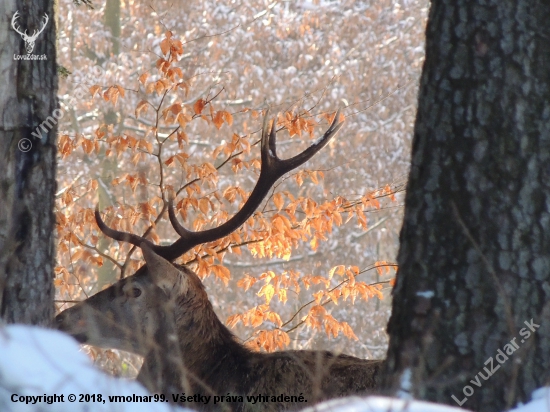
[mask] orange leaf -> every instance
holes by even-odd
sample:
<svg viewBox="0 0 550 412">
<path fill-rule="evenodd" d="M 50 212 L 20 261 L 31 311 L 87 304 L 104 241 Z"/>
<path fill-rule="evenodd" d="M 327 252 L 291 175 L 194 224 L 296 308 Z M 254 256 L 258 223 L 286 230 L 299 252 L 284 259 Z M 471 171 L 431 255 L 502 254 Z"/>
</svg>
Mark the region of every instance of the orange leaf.
<svg viewBox="0 0 550 412">
<path fill-rule="evenodd" d="M 94 97 L 97 92 L 101 89 L 101 87 L 97 85 L 94 85 L 90 87 L 89 90 L 92 95 L 92 99 Z"/>
<path fill-rule="evenodd" d="M 158 70 L 164 73 L 165 73 L 170 65 L 170 64 L 167 60 L 163 58 L 159 58 L 156 63 L 156 68 L 157 66 Z"/>
<path fill-rule="evenodd" d="M 299 187 L 301 187 L 303 183 L 303 179 L 302 172 L 299 172 L 295 175 L 295 179 Z"/>
<path fill-rule="evenodd" d="M 82 142 L 82 147 L 85 152 L 85 153 L 89 154 L 93 151 L 94 147 L 94 146 L 93 142 L 87 139 L 84 139 Z"/>
<path fill-rule="evenodd" d="M 206 102 L 202 99 L 198 99 L 195 103 L 193 107 L 194 110 L 196 114 L 200 115 L 202 112 L 206 104 Z"/>
<path fill-rule="evenodd" d="M 316 237 L 315 237 L 310 241 L 310 245 L 313 251 L 316 251 L 318 246 L 318 241 Z"/>
<path fill-rule="evenodd" d="M 203 198 L 199 200 L 199 208 L 202 213 L 206 214 L 208 211 L 210 204 L 209 200 L 207 198 Z"/>
<path fill-rule="evenodd" d="M 217 111 L 212 117 L 212 121 L 218 130 L 220 129 L 223 124 L 223 112 L 221 111 Z"/>
<path fill-rule="evenodd" d="M 125 95 L 125 92 L 123 88 L 121 86 L 117 85 L 115 85 L 115 86 L 122 97 L 126 96 Z"/>
<path fill-rule="evenodd" d="M 147 84 L 146 88 L 146 92 L 147 94 L 151 94 L 155 89 L 155 82 L 151 82 Z"/>
<path fill-rule="evenodd" d="M 145 84 L 145 83 L 148 77 L 149 77 L 149 73 L 146 72 L 142 74 L 139 76 L 139 80 L 144 86 Z"/>
<path fill-rule="evenodd" d="M 313 296 L 315 301 L 319 306 L 320 304 L 322 299 L 325 293 L 324 291 L 319 291 L 313 294 Z"/>
<path fill-rule="evenodd" d="M 326 309 L 322 306 L 318 305 L 314 305 L 310 310 L 310 313 L 314 316 L 326 315 Z"/>
<path fill-rule="evenodd" d="M 230 273 L 229 269 L 224 266 L 220 265 L 213 265 L 212 268 L 211 268 L 215 275 L 224 282 L 225 286 L 227 286 L 230 279 Z"/>
<path fill-rule="evenodd" d="M 148 102 L 144 100 L 141 100 L 138 104 L 135 110 L 135 114 L 136 118 L 139 117 L 139 114 L 142 110 L 147 111 L 148 106 Z"/>
<path fill-rule="evenodd" d="M 144 139 L 139 139 L 138 143 L 138 147 L 143 150 L 149 153 L 152 153 L 153 151 L 153 144 Z"/>
<path fill-rule="evenodd" d="M 358 340 L 357 336 L 354 333 L 350 325 L 346 322 L 342 322 L 341 324 L 342 326 L 342 330 L 345 336 L 349 338 L 354 340 Z"/>
<path fill-rule="evenodd" d="M 178 113 L 176 117 L 176 120 L 181 127 L 183 128 L 192 120 L 190 116 L 183 111 L 179 113 Z"/>
<path fill-rule="evenodd" d="M 284 201 L 283 194 L 281 193 L 276 193 L 273 198 L 275 205 L 278 209 L 278 211 L 280 211 L 284 205 Z"/>
<path fill-rule="evenodd" d="M 264 296 L 266 300 L 266 304 L 269 304 L 274 294 L 274 289 L 273 285 L 269 284 L 265 284 L 267 285 L 263 285 L 259 292 L 256 294 L 259 296 Z"/>
<path fill-rule="evenodd" d="M 244 278 L 240 279 L 237 283 L 237 286 L 244 289 L 246 291 L 253 285 L 256 283 L 257 279 L 247 274 L 246 274 Z"/>
<path fill-rule="evenodd" d="M 170 42 L 169 38 L 166 38 L 162 40 L 160 46 L 161 50 L 164 55 L 167 55 L 170 50 Z"/>
<path fill-rule="evenodd" d="M 283 322 L 282 321 L 279 314 L 275 313 L 277 312 L 268 311 L 266 318 L 266 320 L 270 321 L 277 325 L 279 327 L 281 327 Z"/>
<path fill-rule="evenodd" d="M 285 289 L 280 289 L 278 293 L 278 297 L 280 302 L 285 303 L 286 303 L 287 299 L 287 290 Z"/>
<path fill-rule="evenodd" d="M 233 117 L 230 113 L 226 111 L 222 111 L 225 122 L 230 126 L 233 124 Z"/>
<path fill-rule="evenodd" d="M 258 311 L 253 312 L 250 317 L 250 322 L 251 326 L 256 327 L 263 323 L 264 318 L 262 313 Z"/>
<path fill-rule="evenodd" d="M 166 88 L 165 84 L 160 80 L 156 82 L 155 83 L 154 88 L 158 95 L 160 96 Z"/>
<path fill-rule="evenodd" d="M 333 267 L 329 273 L 329 278 L 331 278 L 335 272 L 339 275 L 344 275 L 345 273 L 345 266 L 343 265 L 338 265 L 334 267 Z"/>
<path fill-rule="evenodd" d="M 309 175 L 314 184 L 318 184 L 319 182 L 317 177 L 317 173 L 316 171 L 312 171 L 308 173 L 310 174 Z"/>
<path fill-rule="evenodd" d="M 339 120 L 339 122 L 345 122 L 345 115 L 344 113 L 340 113 Z"/>
<path fill-rule="evenodd" d="M 177 135 L 178 146 L 181 148 L 183 148 L 183 142 L 188 143 L 188 138 L 185 132 L 181 130 L 178 130 Z"/>
<path fill-rule="evenodd" d="M 233 328 L 239 321 L 242 321 L 242 315 L 238 314 L 234 315 L 233 315 L 227 318 L 226 323 L 226 324 L 229 328 Z"/>
</svg>

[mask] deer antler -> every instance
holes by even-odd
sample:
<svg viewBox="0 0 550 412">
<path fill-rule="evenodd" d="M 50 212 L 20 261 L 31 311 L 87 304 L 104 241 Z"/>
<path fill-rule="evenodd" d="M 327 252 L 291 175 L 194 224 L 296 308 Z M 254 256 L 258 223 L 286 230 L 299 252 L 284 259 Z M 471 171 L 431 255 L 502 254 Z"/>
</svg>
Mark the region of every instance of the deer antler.
<svg viewBox="0 0 550 412">
<path fill-rule="evenodd" d="M 45 28 L 49 20 L 48 14 L 45 14 L 43 18 L 44 20 L 41 30 L 35 30 L 32 36 L 27 35 L 27 30 L 23 33 L 20 29 L 16 24 L 16 21 L 19 16 L 19 12 L 17 10 L 12 19 L 12 26 L 15 31 L 20 34 L 25 43 L 25 47 L 28 54 L 32 53 L 35 45 L 35 41 L 38 36 Z"/>
<path fill-rule="evenodd" d="M 13 15 L 11 23 L 14 30 L 19 34 L 24 37 L 27 37 L 27 32 L 26 29 L 24 33 L 20 31 L 19 26 L 16 26 L 16 21 L 19 16 L 19 12 L 17 10 L 16 13 Z"/>
<path fill-rule="evenodd" d="M 16 12 L 13 16 L 11 21 L 13 29 L 19 34 L 22 36 L 25 41 L 35 41 L 38 36 L 45 28 L 49 20 L 49 18 L 47 14 L 45 14 L 43 18 L 44 20 L 43 24 L 40 30 L 36 30 L 34 31 L 32 36 L 27 35 L 27 31 L 26 29 L 24 33 L 20 30 L 19 26 L 16 26 L 16 20 L 17 20 L 19 16 L 19 12 L 17 10 Z"/>
<path fill-rule="evenodd" d="M 44 30 L 49 20 L 49 18 L 47 14 L 45 14 L 43 18 L 44 20 L 43 24 L 40 30 L 35 30 L 32 36 L 30 36 L 31 41 L 32 40 L 36 40 L 36 39 L 40 33 Z"/>
<path fill-rule="evenodd" d="M 340 111 L 339 109 L 326 132 L 314 143 L 300 154 L 285 160 L 278 158 L 276 152 L 276 117 L 273 121 L 270 130 L 268 130 L 268 114 L 264 118 L 261 141 L 261 169 L 259 178 L 249 197 L 241 209 L 229 220 L 218 227 L 198 232 L 191 231 L 182 226 L 176 218 L 173 205 L 173 198 L 169 198 L 168 210 L 171 223 L 175 231 L 179 234 L 180 238 L 170 246 L 159 246 L 142 237 L 132 234 L 115 230 L 108 227 L 101 218 L 98 208 L 96 208 L 95 217 L 99 228 L 105 235 L 119 241 L 125 241 L 138 247 L 145 242 L 154 252 L 168 260 L 172 261 L 199 244 L 210 242 L 228 235 L 245 223 L 261 203 L 273 185 L 281 176 L 303 164 L 311 158 L 329 142 L 342 127 L 343 122 L 338 122 Z"/>
</svg>

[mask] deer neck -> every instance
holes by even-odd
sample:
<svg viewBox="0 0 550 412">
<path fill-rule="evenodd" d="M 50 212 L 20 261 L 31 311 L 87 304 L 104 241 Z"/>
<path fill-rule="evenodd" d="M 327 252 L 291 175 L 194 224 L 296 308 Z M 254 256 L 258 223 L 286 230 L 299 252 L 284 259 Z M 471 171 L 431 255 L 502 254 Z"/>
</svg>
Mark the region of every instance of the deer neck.
<svg viewBox="0 0 550 412">
<path fill-rule="evenodd" d="M 240 361 L 250 354 L 248 350 L 238 342 L 235 337 L 219 319 L 214 310 L 204 291 L 200 290 L 195 298 L 183 303 L 186 313 L 175 320 L 183 325 L 178 329 L 182 356 L 187 367 L 209 386 L 214 389 L 222 383 L 225 388 L 233 385 L 225 379 L 230 376 L 243 376 L 246 366 L 246 362 Z"/>
<path fill-rule="evenodd" d="M 171 333 L 159 333 L 155 338 L 156 347 L 160 350 L 151 350 L 144 360 L 144 376 L 153 375 L 157 376 L 156 381 L 162 383 L 148 389 L 168 393 L 184 392 L 208 395 L 231 392 L 236 393 L 241 391 L 240 382 L 235 381 L 235 376 L 246 376 L 246 370 L 250 353 L 221 322 L 215 313 L 204 291 L 200 290 L 197 296 L 187 296 L 180 298 L 173 313 L 165 319 L 172 325 L 164 330 L 171 330 Z"/>
</svg>

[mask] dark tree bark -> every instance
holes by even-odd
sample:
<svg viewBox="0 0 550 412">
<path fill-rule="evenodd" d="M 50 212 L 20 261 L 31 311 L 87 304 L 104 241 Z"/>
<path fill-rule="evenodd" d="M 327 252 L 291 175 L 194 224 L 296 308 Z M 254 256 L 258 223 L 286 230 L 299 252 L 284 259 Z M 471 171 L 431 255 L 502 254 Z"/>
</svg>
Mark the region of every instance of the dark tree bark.
<svg viewBox="0 0 550 412">
<path fill-rule="evenodd" d="M 393 300 L 393 311 L 388 327 L 390 338 L 386 385 L 398 387 L 411 376 L 412 394 L 416 397 L 481 411 L 497 411 L 529 399 L 533 390 L 548 383 L 550 376 L 550 80 L 550 2 L 446 0 L 432 2 L 427 29 L 426 56 L 421 82 L 412 153 L 412 163 L 405 204 L 405 214 L 398 259 L 399 267 Z"/>
<path fill-rule="evenodd" d="M 48 325 L 54 317 L 53 267 L 55 258 L 53 237 L 55 221 L 54 213 L 56 144 L 57 120 L 64 115 L 58 107 L 57 97 L 56 46 L 53 0 L 36 2 L 17 0 L 5 0 L 0 3 L 0 92 L 0 315 L 3 321 Z M 43 31 L 36 36 L 34 47 L 30 53 L 24 34 L 38 33 L 43 26 Z M 12 26 L 12 19 L 17 10 L 18 15 Z"/>
</svg>

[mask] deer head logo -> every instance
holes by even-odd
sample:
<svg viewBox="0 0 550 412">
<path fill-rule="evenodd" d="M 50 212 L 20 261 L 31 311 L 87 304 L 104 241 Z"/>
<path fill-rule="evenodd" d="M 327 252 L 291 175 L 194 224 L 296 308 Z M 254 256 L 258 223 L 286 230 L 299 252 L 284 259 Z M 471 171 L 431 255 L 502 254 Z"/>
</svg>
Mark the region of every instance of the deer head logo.
<svg viewBox="0 0 550 412">
<path fill-rule="evenodd" d="M 43 20 L 43 24 L 40 30 L 35 30 L 31 36 L 27 35 L 27 29 L 24 33 L 20 30 L 19 26 L 16 25 L 16 21 L 19 16 L 19 12 L 17 10 L 13 17 L 11 23 L 14 30 L 21 35 L 22 38 L 25 42 L 25 46 L 27 54 L 31 54 L 34 48 L 36 39 L 39 35 L 43 31 L 49 20 L 48 14 L 45 14 Z"/>
</svg>

